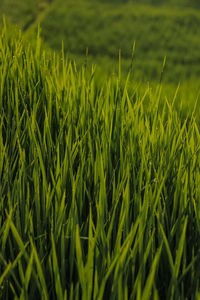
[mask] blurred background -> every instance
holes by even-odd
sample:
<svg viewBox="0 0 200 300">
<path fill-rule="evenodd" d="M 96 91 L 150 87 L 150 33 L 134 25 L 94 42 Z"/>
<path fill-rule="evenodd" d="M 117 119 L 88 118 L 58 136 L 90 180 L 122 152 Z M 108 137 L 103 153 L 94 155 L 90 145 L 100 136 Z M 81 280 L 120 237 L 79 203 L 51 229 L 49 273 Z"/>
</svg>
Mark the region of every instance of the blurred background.
<svg viewBox="0 0 200 300">
<path fill-rule="evenodd" d="M 124 76 L 130 71 L 133 80 L 146 82 L 151 81 L 175 84 L 182 82 L 198 83 L 200 76 L 200 0 L 98 0 L 0 0 L 0 14 L 6 16 L 6 20 L 22 28 L 27 38 L 32 36 L 33 32 L 37 31 L 38 23 L 41 27 L 41 35 L 45 45 L 57 51 L 61 51 L 63 40 L 65 51 L 70 58 L 75 59 L 78 66 L 84 63 L 96 65 L 97 72 L 101 78 L 108 74 L 115 74 L 118 72 L 119 56 L 120 52 L 122 72 Z"/>
</svg>

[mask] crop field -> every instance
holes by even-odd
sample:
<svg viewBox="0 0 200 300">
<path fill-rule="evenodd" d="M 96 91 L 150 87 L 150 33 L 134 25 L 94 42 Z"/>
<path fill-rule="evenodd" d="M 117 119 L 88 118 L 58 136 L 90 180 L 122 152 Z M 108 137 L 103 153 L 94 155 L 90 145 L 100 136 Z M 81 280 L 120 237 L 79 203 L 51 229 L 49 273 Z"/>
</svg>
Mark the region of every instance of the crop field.
<svg viewBox="0 0 200 300">
<path fill-rule="evenodd" d="M 36 0 L 23 1 L 21 0 L 1 0 L 0 5 L 0 14 L 2 19 L 2 14 L 5 14 L 7 18 L 9 18 L 13 23 L 23 26 L 21 27 L 25 27 L 29 25 L 36 18 L 37 8 L 36 4 Z"/>
<path fill-rule="evenodd" d="M 117 60 L 119 50 L 121 50 L 122 58 L 122 66 L 126 73 L 130 66 L 132 58 L 132 49 L 134 44 L 134 79 L 145 81 L 159 80 L 161 70 L 164 58 L 166 55 L 166 66 L 164 76 L 165 82 L 175 82 L 177 85 L 180 80 L 185 80 L 192 77 L 199 78 L 200 43 L 199 39 L 200 31 L 200 12 L 193 9 L 187 9 L 169 8 L 135 5 L 131 3 L 124 5 L 120 4 L 96 3 L 95 1 L 69 0 L 66 2 L 62 0 L 57 0 L 52 5 L 45 17 L 41 22 L 42 32 L 42 36 L 50 47 L 59 50 L 61 46 L 61 40 L 63 40 L 67 53 L 73 53 L 75 57 L 80 55 L 84 57 L 87 49 L 92 62 L 97 62 L 98 65 L 103 65 L 106 70 L 112 70 L 113 65 Z M 106 57 L 107 60 L 102 63 L 101 60 Z"/>
<path fill-rule="evenodd" d="M 200 300 L 200 104 L 200 3 L 196 0 L 33 0 L 0 0 L 0 299 L 30 300 L 40 299 L 79 300 L 184 300 Z"/>
<path fill-rule="evenodd" d="M 175 85 L 186 80 L 198 80 L 199 84 L 200 72 L 199 68 L 200 54 L 200 11 L 196 9 L 199 5 L 197 0 L 161 0 L 157 1 L 143 0 L 138 1 L 96 0 L 51 0 L 0 0 L 0 15 L 5 14 L 10 21 L 21 26 L 27 36 L 31 34 L 33 30 L 37 31 L 37 24 L 41 23 L 41 36 L 48 47 L 60 51 L 62 41 L 64 41 L 65 52 L 81 66 L 84 61 L 87 53 L 87 61 L 90 66 L 95 63 L 97 66 L 97 72 L 101 79 L 105 72 L 111 74 L 116 71 L 119 53 L 121 50 L 122 75 L 126 75 L 130 68 L 132 61 L 133 46 L 135 45 L 134 50 L 134 80 L 145 82 L 150 81 L 159 81 L 164 58 L 166 57 L 166 64 L 163 79 L 165 83 L 175 83 Z"/>
<path fill-rule="evenodd" d="M 180 98 L 179 88 L 170 93 L 165 91 L 166 87 L 159 83 L 153 87 L 149 84 L 140 88 L 130 82 L 128 73 L 125 82 L 121 80 L 120 59 L 117 74 L 109 77 L 101 86 L 98 85 L 94 66 L 90 69 L 85 65 L 79 67 L 65 56 L 63 47 L 59 54 L 43 48 L 39 32 L 35 41 L 30 44 L 19 31 L 7 28 L 5 23 L 1 25 L 0 38 L 0 299 L 97 299 L 143 299 L 200 299 L 200 158 L 200 135 L 198 101 L 198 95 L 190 94 L 190 111 L 186 106 L 188 99 L 186 94 L 182 93 Z"/>
</svg>

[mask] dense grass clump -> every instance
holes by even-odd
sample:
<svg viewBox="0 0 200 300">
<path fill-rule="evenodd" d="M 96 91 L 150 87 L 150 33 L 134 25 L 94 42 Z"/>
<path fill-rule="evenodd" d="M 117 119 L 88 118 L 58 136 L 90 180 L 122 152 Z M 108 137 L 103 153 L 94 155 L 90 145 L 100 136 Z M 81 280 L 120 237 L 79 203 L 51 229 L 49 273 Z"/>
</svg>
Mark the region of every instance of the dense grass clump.
<svg viewBox="0 0 200 300">
<path fill-rule="evenodd" d="M 199 299 L 200 259 L 200 138 L 199 125 L 195 120 L 195 113 L 183 118 L 175 95 L 173 99 L 162 96 L 160 84 L 154 91 L 149 86 L 142 94 L 132 88 L 128 80 L 122 85 L 120 78 L 120 67 L 118 76 L 110 78 L 100 88 L 96 85 L 94 67 L 89 73 L 84 66 L 78 71 L 76 65 L 65 58 L 63 50 L 60 55 L 42 50 L 39 35 L 34 49 L 24 42 L 20 34 L 10 38 L 4 25 L 0 37 L 0 295 L 1 299 L 150 299 Z"/>
</svg>

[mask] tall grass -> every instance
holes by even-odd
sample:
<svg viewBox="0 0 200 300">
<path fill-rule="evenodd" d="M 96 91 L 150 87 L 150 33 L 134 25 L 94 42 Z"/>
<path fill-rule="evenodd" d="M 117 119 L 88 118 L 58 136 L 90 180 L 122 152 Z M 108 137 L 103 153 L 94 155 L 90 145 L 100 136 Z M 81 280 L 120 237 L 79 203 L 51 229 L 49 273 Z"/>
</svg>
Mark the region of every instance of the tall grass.
<svg viewBox="0 0 200 300">
<path fill-rule="evenodd" d="M 0 46 L 0 299 L 145 299 L 198 299 L 199 295 L 200 200 L 200 140 L 199 125 L 195 120 L 195 113 L 182 120 L 177 101 L 161 97 L 161 84 L 153 92 L 149 86 L 142 94 L 132 89 L 128 81 L 122 85 L 119 77 L 112 77 L 99 88 L 95 82 L 95 70 L 88 71 L 85 65 L 78 71 L 74 62 L 66 60 L 63 49 L 60 55 L 43 51 L 39 35 L 33 48 L 25 43 L 21 34 L 9 37 L 5 24 L 1 27 Z"/>
</svg>

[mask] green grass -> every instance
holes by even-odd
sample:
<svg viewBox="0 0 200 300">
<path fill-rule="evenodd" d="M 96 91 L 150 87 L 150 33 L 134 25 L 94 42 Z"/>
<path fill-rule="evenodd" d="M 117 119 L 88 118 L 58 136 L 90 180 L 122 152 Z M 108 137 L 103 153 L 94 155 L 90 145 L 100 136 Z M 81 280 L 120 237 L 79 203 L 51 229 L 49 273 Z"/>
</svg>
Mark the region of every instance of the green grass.
<svg viewBox="0 0 200 300">
<path fill-rule="evenodd" d="M 89 70 L 84 66 L 80 68 L 66 58 L 62 50 L 60 55 L 43 49 L 39 35 L 33 46 L 29 45 L 20 34 L 11 35 L 4 25 L 1 29 L 0 40 L 0 299 L 7 299 L 189 299 L 198 299 L 200 290 L 199 284 L 200 274 L 199 268 L 200 258 L 199 252 L 200 242 L 200 151 L 199 110 L 194 108 L 197 95 L 192 100 L 190 110 L 184 112 L 179 101 L 180 95 L 178 91 L 170 96 L 162 89 L 162 85 L 141 87 L 132 85 L 128 79 L 124 85 L 120 79 L 120 72 L 106 80 L 101 86 L 97 86 L 94 70 Z M 182 103 L 187 103 L 187 96 L 182 94 Z"/>
</svg>

